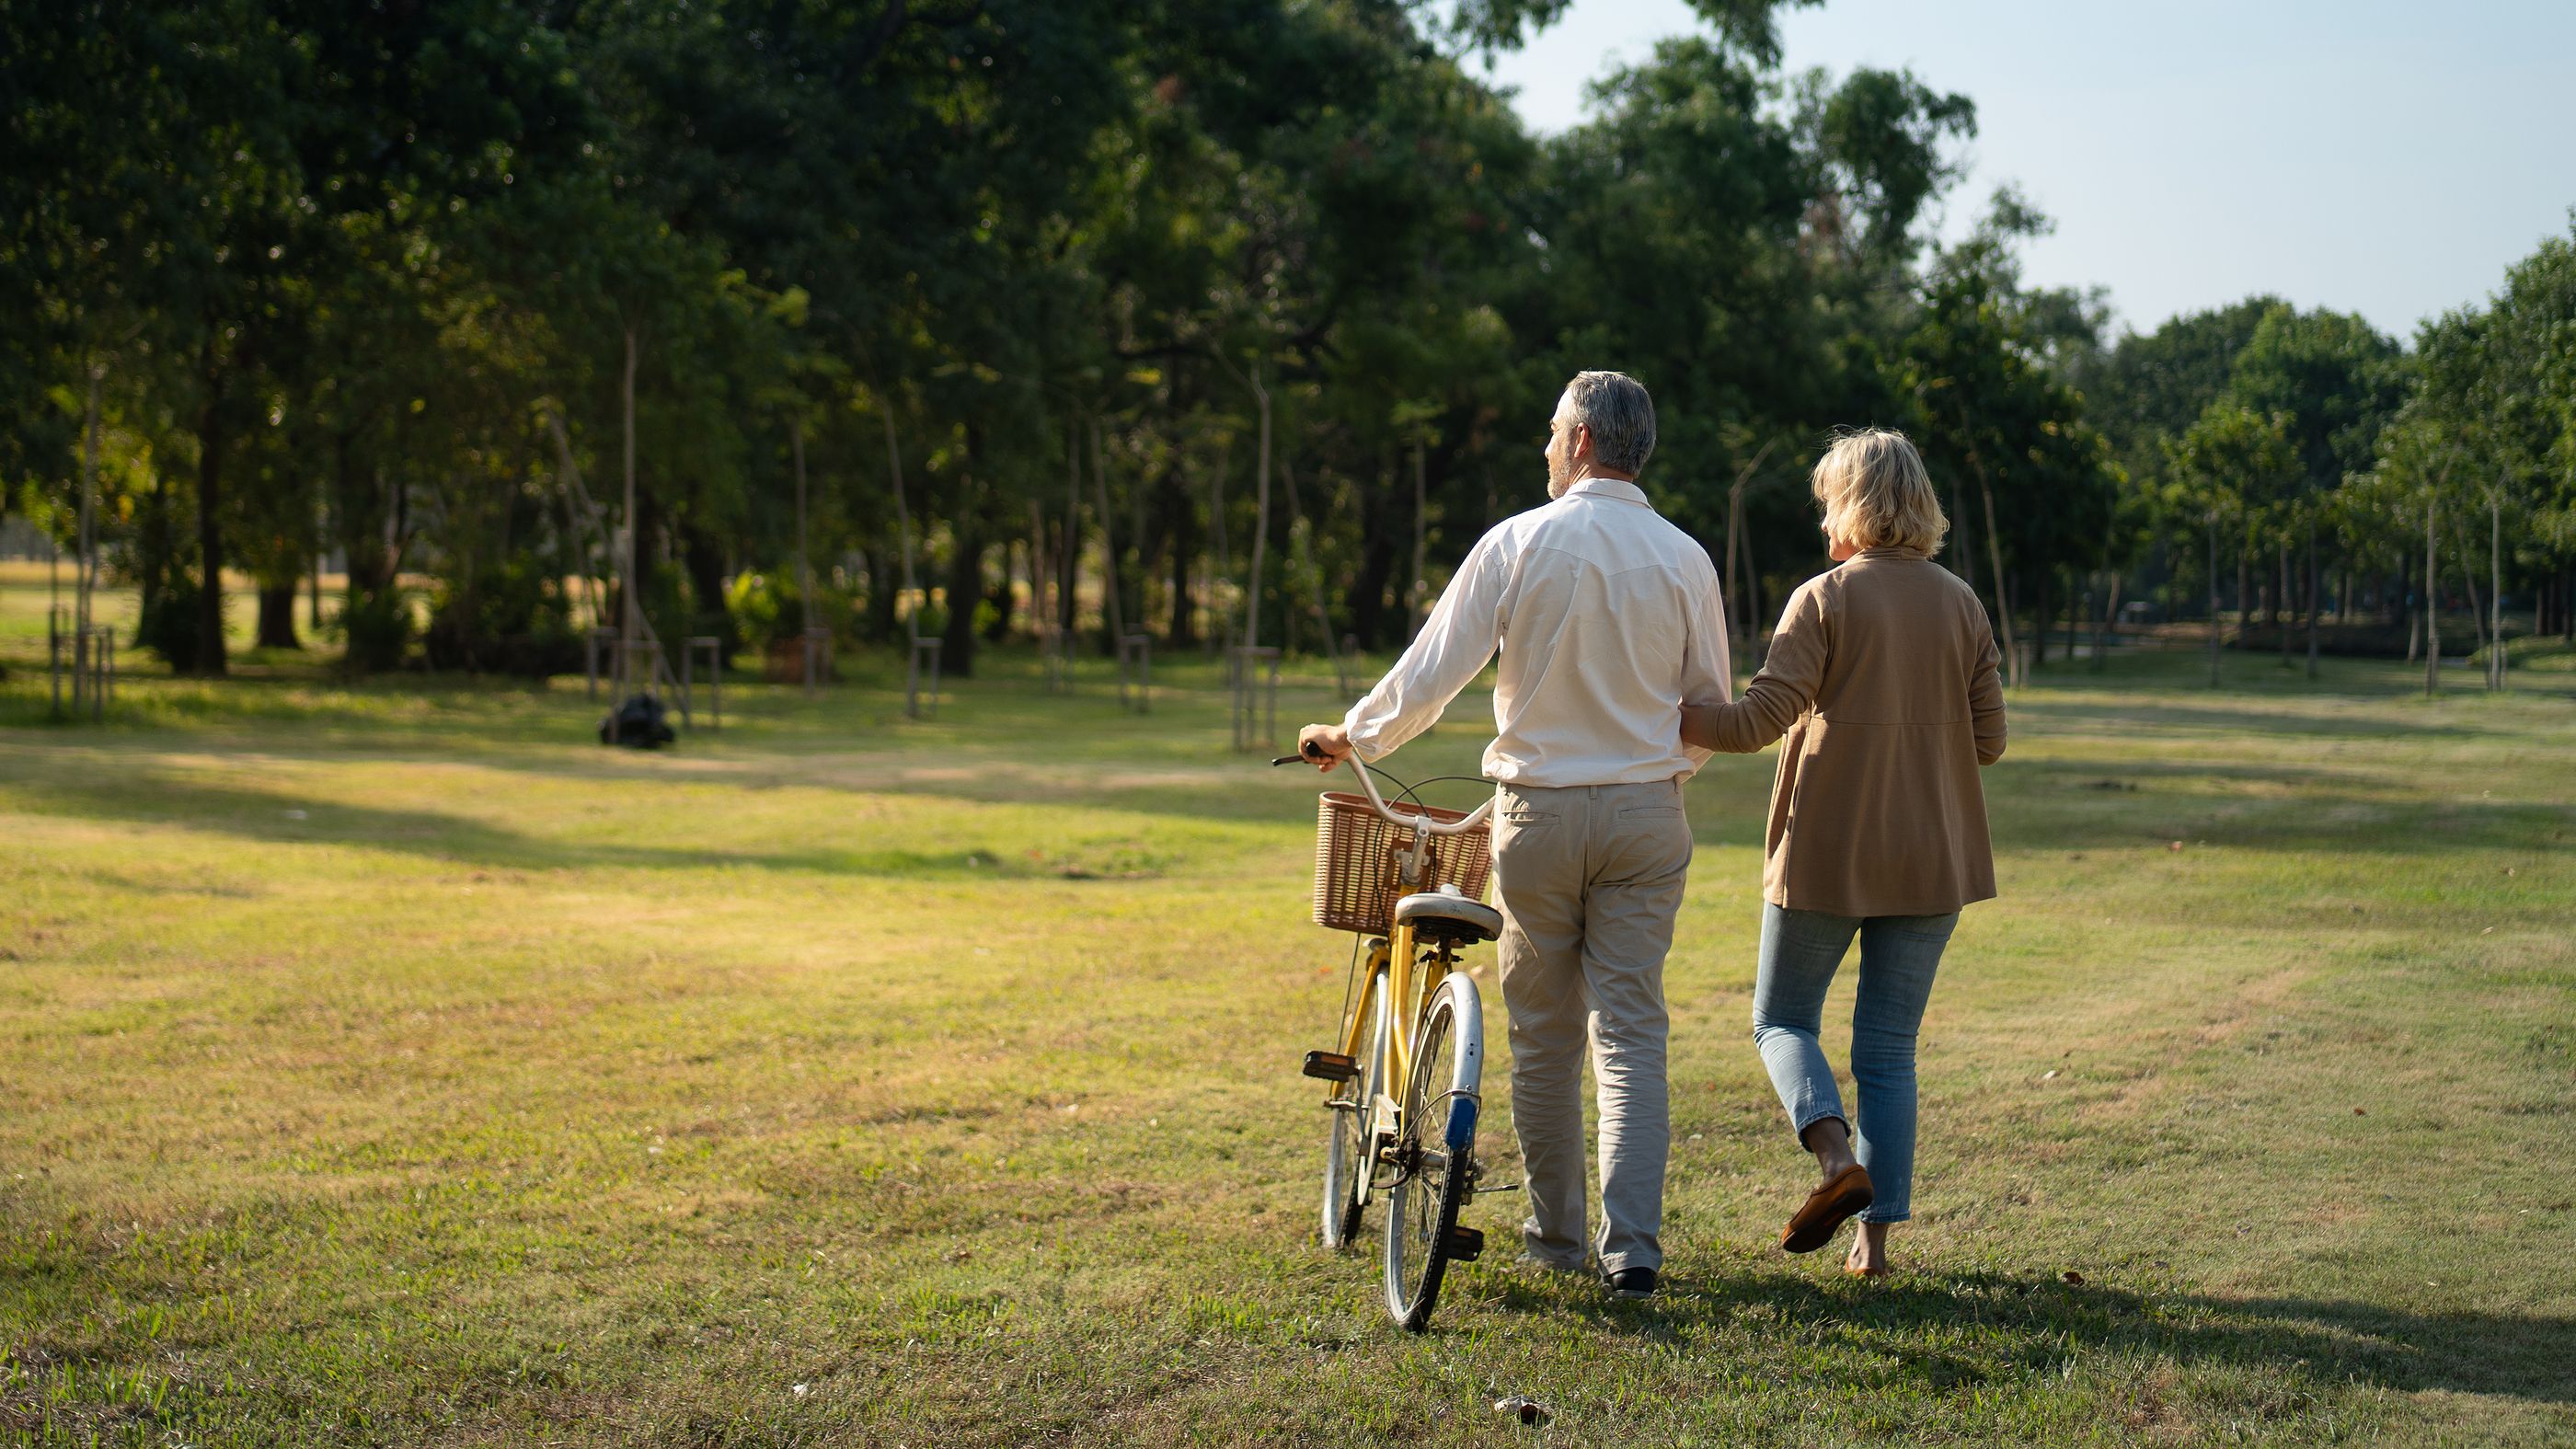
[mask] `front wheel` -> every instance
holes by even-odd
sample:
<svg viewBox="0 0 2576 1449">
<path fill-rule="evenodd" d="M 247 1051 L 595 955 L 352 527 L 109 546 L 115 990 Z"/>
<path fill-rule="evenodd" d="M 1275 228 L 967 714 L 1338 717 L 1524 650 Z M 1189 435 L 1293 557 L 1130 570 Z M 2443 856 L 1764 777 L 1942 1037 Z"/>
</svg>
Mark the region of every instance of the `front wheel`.
<svg viewBox="0 0 2576 1449">
<path fill-rule="evenodd" d="M 1368 1178 L 1370 1116 L 1379 1085 L 1377 1079 L 1387 1028 L 1385 999 L 1386 973 L 1382 970 L 1371 972 L 1359 1004 L 1363 1053 L 1358 1076 L 1335 1084 L 1326 1104 L 1329 1113 L 1327 1153 L 1322 1192 L 1320 1234 L 1324 1247 L 1338 1249 L 1349 1245 L 1359 1234 L 1364 1206 L 1361 1191 Z"/>
<path fill-rule="evenodd" d="M 1456 1243 L 1457 1219 L 1472 1176 L 1474 1137 L 1480 1106 L 1482 1019 L 1480 999 L 1471 977 L 1455 971 L 1445 978 L 1426 1005 L 1404 1098 L 1402 1131 L 1389 1151 L 1400 1174 L 1388 1193 L 1384 1262 L 1385 1297 L 1390 1315 L 1408 1331 L 1420 1331 L 1428 1324 Z"/>
</svg>

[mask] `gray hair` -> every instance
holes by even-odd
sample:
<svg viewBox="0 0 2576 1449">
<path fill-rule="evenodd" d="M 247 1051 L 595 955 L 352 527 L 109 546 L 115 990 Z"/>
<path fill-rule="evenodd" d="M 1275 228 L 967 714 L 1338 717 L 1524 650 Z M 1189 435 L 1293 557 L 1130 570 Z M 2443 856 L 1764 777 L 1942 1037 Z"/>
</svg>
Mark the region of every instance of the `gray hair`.
<svg viewBox="0 0 2576 1449">
<path fill-rule="evenodd" d="M 1585 427 L 1592 437 L 1596 462 L 1607 470 L 1634 475 L 1642 471 L 1656 444 L 1656 421 L 1648 389 L 1631 377 L 1615 371 L 1581 371 L 1569 383 L 1565 392 L 1573 406 L 1573 421 Z"/>
</svg>

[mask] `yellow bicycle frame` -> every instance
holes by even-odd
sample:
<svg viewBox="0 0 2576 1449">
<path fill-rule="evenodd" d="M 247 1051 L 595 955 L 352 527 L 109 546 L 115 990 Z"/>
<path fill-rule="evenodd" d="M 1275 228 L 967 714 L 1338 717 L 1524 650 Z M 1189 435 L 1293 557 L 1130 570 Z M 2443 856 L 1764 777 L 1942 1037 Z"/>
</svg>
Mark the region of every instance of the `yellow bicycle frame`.
<svg viewBox="0 0 2576 1449">
<path fill-rule="evenodd" d="M 1410 924 L 1397 924 L 1386 939 L 1373 942 L 1367 966 L 1369 979 L 1383 970 L 1387 979 L 1385 999 L 1389 1024 L 1383 1056 L 1376 1064 L 1377 1095 L 1370 1107 L 1370 1161 L 1376 1146 L 1400 1134 L 1403 1094 L 1410 1080 L 1418 1047 L 1415 1037 L 1425 1001 L 1451 968 L 1446 951 L 1429 962 L 1422 962 L 1414 931 Z M 1364 992 L 1345 1026 L 1342 1054 L 1359 1063 L 1368 1049 Z M 1364 1174 L 1361 1191 L 1365 1199 L 1372 1171 Z"/>
</svg>

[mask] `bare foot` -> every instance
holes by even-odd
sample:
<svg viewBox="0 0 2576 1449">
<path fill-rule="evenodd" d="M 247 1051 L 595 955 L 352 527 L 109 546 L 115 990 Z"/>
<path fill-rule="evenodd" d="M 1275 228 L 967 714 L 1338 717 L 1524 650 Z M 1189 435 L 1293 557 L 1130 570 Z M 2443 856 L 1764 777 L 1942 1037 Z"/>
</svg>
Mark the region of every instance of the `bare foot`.
<svg viewBox="0 0 2576 1449">
<path fill-rule="evenodd" d="M 1858 1226 L 1846 1263 L 1847 1272 L 1862 1276 L 1883 1276 L 1889 1271 L 1886 1250 L 1886 1237 L 1890 1223 L 1862 1222 Z"/>
</svg>

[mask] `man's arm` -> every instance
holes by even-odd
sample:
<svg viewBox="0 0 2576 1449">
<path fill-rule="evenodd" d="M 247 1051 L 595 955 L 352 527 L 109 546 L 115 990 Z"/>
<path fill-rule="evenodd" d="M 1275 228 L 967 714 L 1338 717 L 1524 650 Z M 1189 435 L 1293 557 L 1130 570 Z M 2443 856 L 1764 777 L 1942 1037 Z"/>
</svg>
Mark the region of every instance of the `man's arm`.
<svg viewBox="0 0 2576 1449">
<path fill-rule="evenodd" d="M 1435 723 L 1446 706 L 1489 662 L 1501 641 L 1503 604 L 1510 584 L 1511 560 L 1499 542 L 1499 528 L 1478 542 L 1438 601 L 1421 632 L 1385 676 L 1347 714 L 1339 725 L 1311 724 L 1300 732 L 1300 753 L 1328 771 L 1353 751 L 1365 762 L 1382 758 Z"/>
</svg>

